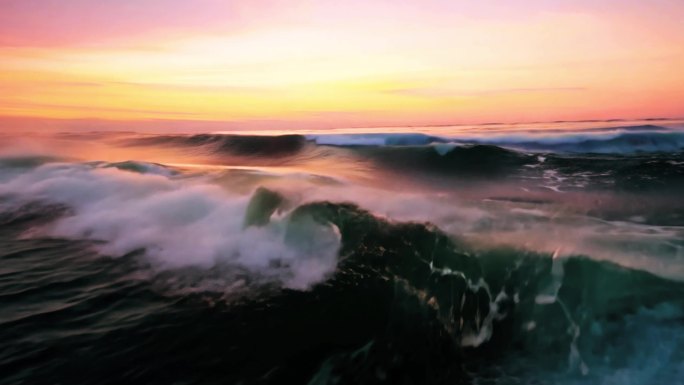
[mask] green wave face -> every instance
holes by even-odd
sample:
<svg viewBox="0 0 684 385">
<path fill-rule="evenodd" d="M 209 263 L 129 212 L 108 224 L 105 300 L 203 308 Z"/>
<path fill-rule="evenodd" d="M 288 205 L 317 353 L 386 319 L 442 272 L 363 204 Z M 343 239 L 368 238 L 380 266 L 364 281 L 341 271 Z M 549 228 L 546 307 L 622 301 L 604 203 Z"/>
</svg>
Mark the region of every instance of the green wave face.
<svg viewBox="0 0 684 385">
<path fill-rule="evenodd" d="M 287 239 L 296 244 L 311 236 L 314 225 L 334 225 L 339 231 L 342 243 L 338 270 L 328 282 L 314 289 L 311 295 L 319 298 L 321 307 L 335 307 L 339 317 L 317 331 L 324 334 L 341 332 L 364 337 L 346 340 L 348 348 L 333 354 L 319 369 L 310 383 L 380 383 L 404 380 L 407 372 L 416 383 L 441 383 L 488 375 L 494 362 L 532 382 L 557 371 L 585 381 L 594 381 L 606 372 L 618 370 L 634 357 L 643 357 L 646 351 L 661 355 L 658 343 L 640 344 L 639 333 L 673 333 L 671 327 L 684 321 L 684 284 L 586 257 L 549 255 L 508 248 L 474 249 L 429 224 L 390 222 L 376 217 L 355 205 L 318 202 L 297 207 L 289 216 Z M 666 356 L 659 356 L 661 367 L 676 367 L 684 352 L 679 336 L 670 343 Z M 670 378 L 666 375 L 637 373 L 645 381 Z M 329 287 L 345 287 L 343 292 Z M 539 369 L 528 372 L 532 364 Z"/>
</svg>

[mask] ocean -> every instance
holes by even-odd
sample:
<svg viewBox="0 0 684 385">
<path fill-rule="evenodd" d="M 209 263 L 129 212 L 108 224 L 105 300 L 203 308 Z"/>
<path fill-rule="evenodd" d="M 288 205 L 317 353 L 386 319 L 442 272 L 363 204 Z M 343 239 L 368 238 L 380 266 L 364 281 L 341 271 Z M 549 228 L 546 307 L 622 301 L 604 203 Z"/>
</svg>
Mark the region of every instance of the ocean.
<svg viewBox="0 0 684 385">
<path fill-rule="evenodd" d="M 684 121 L 656 120 L 565 122 L 531 124 L 358 129 L 280 132 L 229 132 L 198 134 L 158 134 L 127 132 L 0 133 L 0 384 L 684 384 Z"/>
</svg>

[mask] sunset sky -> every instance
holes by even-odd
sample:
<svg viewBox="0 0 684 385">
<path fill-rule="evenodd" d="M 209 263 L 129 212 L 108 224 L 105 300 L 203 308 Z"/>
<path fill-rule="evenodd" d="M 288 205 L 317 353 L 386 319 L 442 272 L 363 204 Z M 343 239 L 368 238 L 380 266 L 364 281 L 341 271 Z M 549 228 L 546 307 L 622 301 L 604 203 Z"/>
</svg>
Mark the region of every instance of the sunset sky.
<svg viewBox="0 0 684 385">
<path fill-rule="evenodd" d="M 463 1 L 451 0 L 345 0 L 194 0 L 0 0 L 0 130 L 39 127 L 67 128 L 97 122 L 98 127 L 134 129 L 136 125 L 171 129 L 270 128 L 274 129 L 359 126 L 442 124 L 684 116 L 684 0 L 579 0 Z"/>
</svg>

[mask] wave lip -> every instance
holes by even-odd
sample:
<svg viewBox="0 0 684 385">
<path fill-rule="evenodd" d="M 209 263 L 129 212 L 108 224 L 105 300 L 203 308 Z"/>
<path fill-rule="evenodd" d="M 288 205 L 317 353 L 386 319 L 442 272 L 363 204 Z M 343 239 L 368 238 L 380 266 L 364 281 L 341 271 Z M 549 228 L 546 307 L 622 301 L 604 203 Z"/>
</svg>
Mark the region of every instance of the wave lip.
<svg viewBox="0 0 684 385">
<path fill-rule="evenodd" d="M 320 145 L 341 146 L 418 146 L 431 144 L 448 142 L 448 139 L 436 136 L 419 133 L 371 133 L 367 134 L 331 134 L 307 135 L 306 138 Z"/>
</svg>

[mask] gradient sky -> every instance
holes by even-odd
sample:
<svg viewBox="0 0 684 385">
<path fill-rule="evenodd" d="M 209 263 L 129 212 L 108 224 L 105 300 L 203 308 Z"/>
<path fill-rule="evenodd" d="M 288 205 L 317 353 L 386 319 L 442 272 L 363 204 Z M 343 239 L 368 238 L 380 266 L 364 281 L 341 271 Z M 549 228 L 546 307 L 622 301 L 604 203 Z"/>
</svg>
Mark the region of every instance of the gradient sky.
<svg viewBox="0 0 684 385">
<path fill-rule="evenodd" d="M 0 128 L 57 127 L 61 128 L 99 121 L 99 127 L 134 128 L 133 123 L 161 128 L 247 128 L 274 129 L 353 126 L 406 125 L 684 116 L 684 0 L 577 0 L 463 1 L 453 0 L 331 0 L 99 0 L 0 0 Z"/>
</svg>

